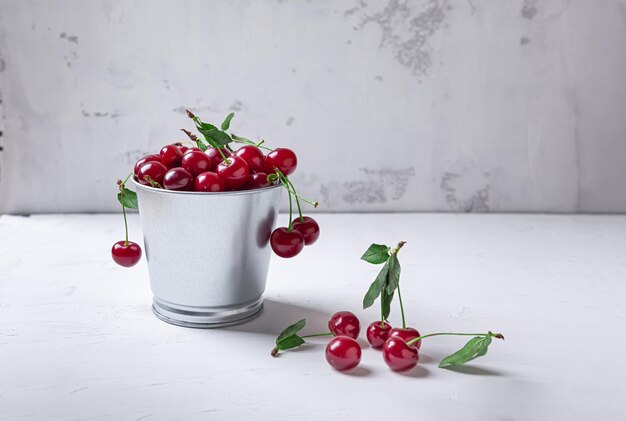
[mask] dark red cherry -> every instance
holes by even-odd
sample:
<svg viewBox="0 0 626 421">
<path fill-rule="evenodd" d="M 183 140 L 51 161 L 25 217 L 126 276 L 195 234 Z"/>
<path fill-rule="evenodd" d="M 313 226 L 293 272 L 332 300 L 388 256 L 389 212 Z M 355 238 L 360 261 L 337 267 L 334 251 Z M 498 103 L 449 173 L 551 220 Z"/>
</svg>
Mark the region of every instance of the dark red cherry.
<svg viewBox="0 0 626 421">
<path fill-rule="evenodd" d="M 296 218 L 292 223 L 293 229 L 297 230 L 303 234 L 305 241 L 305 245 L 310 245 L 316 242 L 319 237 L 320 233 L 320 229 L 318 224 L 313 218 L 306 216 L 301 217 L 303 218 Z"/>
<path fill-rule="evenodd" d="M 177 144 L 176 147 L 177 145 L 183 155 L 189 150 L 189 148 L 183 145 Z"/>
<path fill-rule="evenodd" d="M 188 191 L 193 190 L 194 184 L 193 176 L 186 170 L 180 167 L 176 167 L 168 170 L 163 179 L 163 187 L 169 190 L 184 191 Z"/>
<path fill-rule="evenodd" d="M 127 244 L 125 240 L 123 240 L 115 243 L 113 246 L 111 251 L 113 260 L 120 266 L 128 267 L 132 267 L 140 260 L 142 253 L 141 247 L 137 244 L 133 242 L 129 241 Z"/>
<path fill-rule="evenodd" d="M 204 172 L 196 177 L 194 184 L 194 190 L 201 192 L 217 192 L 224 191 L 224 184 L 222 180 L 216 173 L 210 172 Z"/>
<path fill-rule="evenodd" d="M 328 323 L 329 329 L 334 336 L 347 336 L 354 339 L 358 337 L 360 330 L 360 322 L 356 315 L 348 311 L 340 311 L 332 315 Z"/>
<path fill-rule="evenodd" d="M 183 156 L 183 155 L 179 147 L 175 145 L 167 145 L 162 148 L 160 152 L 160 161 L 169 169 L 180 166 Z"/>
<path fill-rule="evenodd" d="M 268 154 L 265 158 L 265 170 L 268 174 L 275 172 L 274 167 L 278 168 L 284 175 L 290 175 L 296 170 L 297 164 L 297 158 L 294 152 L 287 148 L 277 148 Z"/>
<path fill-rule="evenodd" d="M 418 351 L 415 347 L 409 346 L 403 340 L 398 337 L 390 338 L 385 342 L 383 349 L 383 358 L 386 363 L 392 370 L 400 372 L 409 370 L 416 366 L 419 359 Z"/>
<path fill-rule="evenodd" d="M 325 353 L 327 362 L 335 369 L 341 371 L 346 371 L 357 367 L 361 359 L 361 347 L 355 339 L 345 336 L 336 337 L 328 343 Z"/>
<path fill-rule="evenodd" d="M 200 151 L 188 151 L 182 158 L 181 166 L 190 173 L 194 176 L 211 170 L 211 160 L 204 152 Z"/>
<path fill-rule="evenodd" d="M 163 178 L 168 170 L 167 167 L 160 162 L 152 161 L 143 164 L 139 169 L 137 176 L 138 181 L 142 184 L 147 185 L 151 184 L 145 179 L 148 177 L 162 186 L 163 182 Z"/>
<path fill-rule="evenodd" d="M 211 160 L 211 166 L 210 171 L 214 171 L 218 164 L 222 162 L 223 160 L 222 156 L 216 148 L 209 147 L 205 152 L 205 153 Z M 231 156 L 231 152 L 224 148 L 221 149 L 221 150 L 223 154 L 227 157 Z"/>
<path fill-rule="evenodd" d="M 215 171 L 220 177 L 224 183 L 226 190 L 234 190 L 244 185 L 247 180 L 249 173 L 248 165 L 242 158 L 235 156 L 230 156 L 224 161 L 218 164 Z"/>
<path fill-rule="evenodd" d="M 183 155 L 193 151 L 203 152 L 202 149 L 201 149 L 197 147 L 189 147 L 191 148 L 187 148 Z"/>
<path fill-rule="evenodd" d="M 262 172 L 257 172 L 259 173 L 250 174 L 246 182 L 242 188 L 247 190 L 260 188 L 267 187 L 271 186 L 271 183 L 267 181 L 267 174 Z"/>
<path fill-rule="evenodd" d="M 407 343 L 413 339 L 417 338 L 421 335 L 416 329 L 412 328 L 393 328 L 389 333 L 388 337 L 391 338 L 397 337 L 403 340 Z M 411 346 L 419 350 L 421 346 L 421 339 Z"/>
<path fill-rule="evenodd" d="M 284 258 L 290 258 L 295 256 L 301 252 L 304 247 L 304 236 L 298 231 L 294 230 L 290 231 L 285 227 L 279 227 L 273 231 L 270 237 L 270 244 L 275 254 Z"/>
<path fill-rule="evenodd" d="M 367 339 L 371 346 L 375 349 L 382 349 L 385 343 L 388 338 L 389 333 L 392 328 L 387 322 L 375 321 L 370 324 L 367 329 L 366 334 Z"/>
<path fill-rule="evenodd" d="M 235 151 L 235 155 L 240 157 L 245 160 L 249 167 L 250 171 L 254 171 L 255 172 L 264 170 L 264 156 L 261 150 L 257 147 L 253 145 L 245 145 Z"/>
<path fill-rule="evenodd" d="M 160 162 L 160 158 L 159 155 L 153 154 L 149 155 L 147 155 L 137 161 L 134 167 L 134 173 L 135 177 L 138 177 L 138 172 L 140 167 L 147 162 Z"/>
</svg>

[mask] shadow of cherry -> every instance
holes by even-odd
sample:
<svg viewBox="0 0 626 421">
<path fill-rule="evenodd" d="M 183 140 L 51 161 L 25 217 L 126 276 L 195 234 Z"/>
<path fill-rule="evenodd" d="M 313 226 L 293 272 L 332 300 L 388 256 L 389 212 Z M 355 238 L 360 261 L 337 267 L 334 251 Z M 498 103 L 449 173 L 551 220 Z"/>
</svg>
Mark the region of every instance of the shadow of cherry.
<svg viewBox="0 0 626 421">
<path fill-rule="evenodd" d="M 372 374 L 372 370 L 364 366 L 358 366 L 352 370 L 343 372 L 338 372 L 340 373 L 347 376 L 354 377 L 366 377 L 371 375 Z"/>
<path fill-rule="evenodd" d="M 419 365 L 414 368 L 406 372 L 401 372 L 396 374 L 398 374 L 407 377 L 420 378 L 424 378 L 428 376 L 429 375 L 429 371 L 425 368 Z"/>
<path fill-rule="evenodd" d="M 477 366 L 465 365 L 461 365 L 463 366 L 458 366 L 444 367 L 446 370 L 464 374 L 483 376 L 501 376 L 505 374 L 498 371 Z"/>
</svg>

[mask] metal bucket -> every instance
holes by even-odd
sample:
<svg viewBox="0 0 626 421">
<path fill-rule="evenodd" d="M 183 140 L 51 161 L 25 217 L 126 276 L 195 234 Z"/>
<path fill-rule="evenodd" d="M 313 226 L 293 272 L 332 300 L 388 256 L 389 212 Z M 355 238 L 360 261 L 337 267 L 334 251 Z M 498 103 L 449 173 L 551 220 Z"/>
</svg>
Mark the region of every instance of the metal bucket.
<svg viewBox="0 0 626 421">
<path fill-rule="evenodd" d="M 258 315 L 262 308 L 262 295 L 265 289 L 271 250 L 268 240 L 276 222 L 282 189 L 280 185 L 254 190 L 212 193 L 182 192 L 151 188 L 135 182 L 151 288 L 154 297 L 153 304 L 154 314 L 163 321 L 184 327 L 211 328 L 243 323 Z"/>
</svg>

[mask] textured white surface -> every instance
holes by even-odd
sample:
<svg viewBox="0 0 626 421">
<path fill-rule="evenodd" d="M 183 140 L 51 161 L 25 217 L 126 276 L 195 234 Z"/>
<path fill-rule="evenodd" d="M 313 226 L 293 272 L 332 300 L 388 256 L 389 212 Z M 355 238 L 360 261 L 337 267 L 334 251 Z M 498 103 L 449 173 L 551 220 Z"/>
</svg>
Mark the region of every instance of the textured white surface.
<svg viewBox="0 0 626 421">
<path fill-rule="evenodd" d="M 190 330 L 161 323 L 150 313 L 150 297 L 145 260 L 133 269 L 118 268 L 110 259 L 109 246 L 121 237 L 122 223 L 120 215 L 0 217 L 0 419 L 130 419 L 338 419 L 343 419 L 510 420 L 622 419 L 626 413 L 626 377 L 624 322 L 626 217 L 596 216 L 442 215 L 381 214 L 377 215 L 318 215 L 323 234 L 318 243 L 293 260 L 272 260 L 264 314 L 250 324 L 222 330 Z M 488 354 L 457 373 L 436 368 L 438 360 L 461 345 L 460 338 L 435 338 L 423 344 L 422 365 L 404 376 L 388 371 L 378 352 L 365 347 L 361 367 L 348 375 L 332 371 L 323 358 L 323 339 L 273 360 L 269 355 L 276 334 L 288 324 L 306 316 L 310 332 L 323 329 L 328 314 L 340 309 L 354 310 L 364 323 L 376 317 L 377 309 L 361 310 L 359 303 L 377 268 L 357 259 L 371 241 L 392 243 L 400 239 L 409 241 L 401 253 L 403 291 L 410 323 L 424 332 L 492 330 L 503 331 L 508 340 L 494 343 Z M 137 216 L 130 217 L 131 237 L 141 238 Z M 395 307 L 391 321 L 399 323 L 399 315 Z"/>
<path fill-rule="evenodd" d="M 116 211 L 114 180 L 127 173 L 136 158 L 181 137 L 178 129 L 189 125 L 183 111 L 186 106 L 211 120 L 221 120 L 230 110 L 237 111 L 232 130 L 251 137 L 263 136 L 269 145 L 294 147 L 302 161 L 294 178 L 302 192 L 319 200 L 326 211 L 422 210 L 471 211 L 625 212 L 626 154 L 626 2 L 622 0 L 475 0 L 201 1 L 25 0 L 0 0 L 0 87 L 5 117 L 0 158 L 0 212 Z"/>
</svg>

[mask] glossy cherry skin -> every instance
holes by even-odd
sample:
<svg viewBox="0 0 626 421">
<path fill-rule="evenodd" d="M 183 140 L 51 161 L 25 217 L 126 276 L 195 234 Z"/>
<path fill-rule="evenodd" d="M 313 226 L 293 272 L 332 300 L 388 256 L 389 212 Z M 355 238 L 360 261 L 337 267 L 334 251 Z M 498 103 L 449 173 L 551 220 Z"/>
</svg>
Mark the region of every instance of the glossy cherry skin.
<svg viewBox="0 0 626 421">
<path fill-rule="evenodd" d="M 416 366 L 419 359 L 418 351 L 415 347 L 409 346 L 401 339 L 396 337 L 394 338 L 389 338 L 385 343 L 383 349 L 383 359 L 390 368 L 395 371 L 400 372 L 409 370 Z"/>
<path fill-rule="evenodd" d="M 210 158 L 202 151 L 189 151 L 182 157 L 181 167 L 188 171 L 192 176 L 196 176 L 200 174 L 211 170 L 212 163 Z"/>
<path fill-rule="evenodd" d="M 355 339 L 345 336 L 338 336 L 331 340 L 328 344 L 326 348 L 325 354 L 327 362 L 334 368 L 339 371 L 346 371 L 357 367 L 361 359 L 361 347 Z"/>
<path fill-rule="evenodd" d="M 360 322 L 356 315 L 348 311 L 340 311 L 332 315 L 328 323 L 328 328 L 334 336 L 347 336 L 354 339 L 358 337 L 360 330 Z"/>
<path fill-rule="evenodd" d="M 273 231 L 270 237 L 270 244 L 275 254 L 284 258 L 290 258 L 295 256 L 301 252 L 304 247 L 304 236 L 298 231 L 293 230 L 289 232 L 287 227 L 279 227 Z"/>
<path fill-rule="evenodd" d="M 183 145 L 176 145 L 179 149 L 183 155 L 189 150 L 189 148 Z"/>
<path fill-rule="evenodd" d="M 160 156 L 155 154 L 153 154 L 145 156 L 137 161 L 134 167 L 134 174 L 136 178 L 138 176 L 138 172 L 141 166 L 146 163 L 149 162 L 160 162 Z"/>
<path fill-rule="evenodd" d="M 196 177 L 194 181 L 194 191 L 203 192 L 217 192 L 224 191 L 224 184 L 220 177 L 216 173 L 210 172 L 204 172 Z"/>
<path fill-rule="evenodd" d="M 417 338 L 422 335 L 414 328 L 393 328 L 389 333 L 388 337 L 391 338 L 397 337 L 403 340 L 407 343 L 413 339 Z M 419 350 L 421 346 L 421 339 L 411 346 Z"/>
<path fill-rule="evenodd" d="M 194 186 L 194 180 L 192 174 L 186 170 L 180 167 L 176 167 L 168 170 L 163 179 L 163 187 L 169 190 L 184 191 L 188 191 L 193 190 Z"/>
<path fill-rule="evenodd" d="M 139 168 L 137 176 L 137 180 L 142 184 L 147 185 L 151 185 L 147 180 L 146 182 L 146 177 L 150 177 L 154 181 L 162 185 L 164 176 L 168 170 L 167 167 L 160 162 L 151 161 L 145 163 Z"/>
<path fill-rule="evenodd" d="M 140 246 L 136 243 L 129 241 L 127 245 L 124 239 L 115 243 L 113 246 L 111 251 L 113 260 L 119 265 L 125 267 L 131 267 L 135 265 L 140 259 L 142 254 L 142 250 Z"/>
<path fill-rule="evenodd" d="M 160 151 L 160 161 L 169 169 L 180 166 L 183 156 L 183 154 L 178 146 L 174 145 L 168 145 L 163 147 Z"/>
<path fill-rule="evenodd" d="M 318 224 L 313 218 L 306 216 L 302 216 L 302 221 L 299 217 L 293 220 L 292 225 L 293 229 L 297 230 L 303 234 L 305 241 L 305 245 L 311 245 L 315 243 L 319 237 L 320 233 L 320 229 Z"/>
<path fill-rule="evenodd" d="M 209 147 L 205 152 L 205 153 L 211 160 L 211 166 L 210 171 L 214 171 L 218 164 L 222 162 L 223 160 L 222 156 L 216 148 Z M 231 152 L 224 148 L 221 149 L 221 150 L 223 154 L 227 157 L 231 156 Z"/>
<path fill-rule="evenodd" d="M 262 172 L 257 172 L 259 173 L 250 174 L 246 182 L 241 188 L 247 190 L 260 188 L 267 187 L 271 186 L 271 183 L 267 181 L 267 174 Z"/>
<path fill-rule="evenodd" d="M 215 171 L 220 177 L 224 183 L 226 190 L 233 190 L 237 189 L 245 184 L 249 175 L 249 169 L 247 163 L 242 158 L 235 156 L 230 156 L 224 161 L 218 164 Z"/>
<path fill-rule="evenodd" d="M 296 170 L 297 164 L 297 158 L 295 153 L 291 150 L 287 148 L 277 148 L 268 154 L 265 158 L 265 171 L 268 173 L 273 173 L 276 166 L 284 175 L 291 175 Z"/>
<path fill-rule="evenodd" d="M 371 323 L 368 327 L 366 331 L 366 335 L 367 339 L 371 346 L 375 349 L 382 349 L 385 343 L 392 328 L 391 325 L 386 322 L 381 323 L 380 321 L 376 321 Z"/>
<path fill-rule="evenodd" d="M 183 155 L 193 151 L 202 152 L 203 152 L 202 149 L 201 149 L 197 147 L 189 147 L 191 148 L 187 148 L 183 153 Z"/>
<path fill-rule="evenodd" d="M 264 156 L 261 150 L 257 147 L 253 145 L 245 145 L 235 151 L 235 155 L 240 157 L 245 160 L 249 167 L 250 171 L 258 172 L 264 170 Z"/>
</svg>

